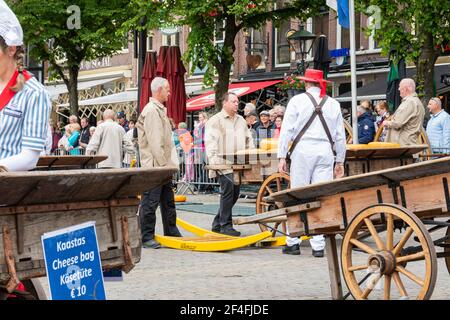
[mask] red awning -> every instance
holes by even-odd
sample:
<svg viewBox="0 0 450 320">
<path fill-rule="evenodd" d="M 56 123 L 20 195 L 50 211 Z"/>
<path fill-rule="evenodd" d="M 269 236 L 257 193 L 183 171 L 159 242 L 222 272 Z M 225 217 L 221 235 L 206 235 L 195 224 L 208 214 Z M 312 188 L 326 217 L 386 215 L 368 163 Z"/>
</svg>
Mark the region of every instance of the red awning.
<svg viewBox="0 0 450 320">
<path fill-rule="evenodd" d="M 249 82 L 233 83 L 229 86 L 229 92 L 233 92 L 239 97 L 253 92 L 273 85 L 278 83 L 282 81 L 282 79 L 276 80 L 253 82 Z M 211 106 L 215 104 L 215 91 L 209 91 L 209 92 L 194 98 L 188 100 L 186 104 L 186 111 L 189 112 L 201 110 L 207 107 Z"/>
</svg>

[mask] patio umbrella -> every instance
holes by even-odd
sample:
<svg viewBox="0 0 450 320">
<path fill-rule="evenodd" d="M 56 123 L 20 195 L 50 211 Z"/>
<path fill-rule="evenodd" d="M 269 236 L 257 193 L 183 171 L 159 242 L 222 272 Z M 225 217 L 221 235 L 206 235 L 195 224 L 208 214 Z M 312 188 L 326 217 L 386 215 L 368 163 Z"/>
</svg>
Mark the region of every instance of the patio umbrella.
<svg viewBox="0 0 450 320">
<path fill-rule="evenodd" d="M 324 74 L 324 78 L 327 79 L 328 72 L 329 70 L 329 66 L 331 62 L 331 58 L 329 52 L 327 39 L 325 35 L 320 35 L 318 39 L 316 41 L 316 45 L 314 57 L 314 69 L 321 70 L 322 70 Z"/>
<path fill-rule="evenodd" d="M 166 104 L 168 116 L 172 118 L 176 124 L 186 121 L 186 96 L 184 76 L 186 72 L 186 70 L 181 60 L 181 54 L 179 46 L 170 46 L 167 52 L 165 67 L 165 74 L 166 78 L 169 82 L 171 92 L 168 100 Z"/>
<path fill-rule="evenodd" d="M 143 69 L 142 78 L 142 83 L 140 101 L 140 111 L 142 111 L 145 106 L 148 102 L 151 95 L 151 83 L 156 75 L 156 63 L 157 61 L 156 52 L 152 51 L 146 53 L 145 62 Z"/>
<path fill-rule="evenodd" d="M 391 49 L 389 56 L 389 64 L 390 68 L 387 81 L 386 99 L 389 106 L 389 110 L 391 113 L 394 112 L 401 102 L 400 94 L 398 88 L 401 80 L 406 77 L 406 67 L 405 60 L 401 57 L 396 57 L 396 49 Z"/>
<path fill-rule="evenodd" d="M 166 78 L 166 70 L 167 64 L 166 59 L 167 61 L 167 55 L 169 47 L 170 46 L 161 46 L 159 51 L 156 70 L 156 75 L 160 77 Z"/>
</svg>

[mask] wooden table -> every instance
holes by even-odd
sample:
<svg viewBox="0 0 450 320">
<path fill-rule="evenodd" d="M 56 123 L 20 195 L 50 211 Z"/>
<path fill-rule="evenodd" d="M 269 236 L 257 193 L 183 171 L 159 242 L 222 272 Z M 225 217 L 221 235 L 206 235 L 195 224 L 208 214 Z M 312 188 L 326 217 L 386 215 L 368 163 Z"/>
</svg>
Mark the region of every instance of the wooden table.
<svg viewBox="0 0 450 320">
<path fill-rule="evenodd" d="M 90 156 L 86 155 L 53 155 L 51 156 L 40 156 L 37 165 L 37 170 L 51 169 L 82 168 L 94 168 L 98 163 L 103 161 L 107 159 L 107 156 L 99 155 L 94 155 Z"/>
<path fill-rule="evenodd" d="M 428 148 L 428 146 L 424 144 L 425 145 L 415 145 L 391 148 L 365 148 L 356 150 L 352 149 L 347 149 L 346 154 L 345 167 L 346 175 L 350 176 L 385 169 L 392 168 L 414 163 L 415 161 L 414 155 L 419 153 Z"/>
</svg>

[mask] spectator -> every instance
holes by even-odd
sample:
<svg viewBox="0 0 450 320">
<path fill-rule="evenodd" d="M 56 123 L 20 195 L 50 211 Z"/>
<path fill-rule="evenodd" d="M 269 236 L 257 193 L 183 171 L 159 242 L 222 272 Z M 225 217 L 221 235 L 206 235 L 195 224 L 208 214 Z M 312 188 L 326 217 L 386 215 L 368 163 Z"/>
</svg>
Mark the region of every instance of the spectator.
<svg viewBox="0 0 450 320">
<path fill-rule="evenodd" d="M 372 104 L 370 100 L 364 100 L 362 101 L 361 101 L 360 105 L 368 112 L 372 115 L 373 113 L 373 108 Z"/>
<path fill-rule="evenodd" d="M 257 134 L 256 129 L 259 125 L 258 118 L 258 113 L 257 115 L 256 111 L 251 111 L 245 118 L 246 122 L 251 134 L 253 143 L 256 147 L 257 141 Z"/>
<path fill-rule="evenodd" d="M 281 127 L 282 126 L 283 116 L 277 116 L 275 120 L 275 127 L 273 135 L 273 138 L 278 139 L 280 135 Z"/>
<path fill-rule="evenodd" d="M 78 123 L 78 117 L 76 115 L 72 115 L 70 116 L 69 117 L 69 124 L 76 123 Z"/>
<path fill-rule="evenodd" d="M 270 121 L 271 123 L 275 123 L 277 115 L 277 111 L 273 109 L 270 109 L 269 112 Z"/>
<path fill-rule="evenodd" d="M 259 125 L 255 127 L 256 133 L 256 142 L 257 147 L 259 147 L 261 140 L 269 138 L 273 137 L 272 136 L 274 128 L 275 130 L 275 125 L 270 122 L 270 115 L 268 111 L 262 111 L 260 114 L 260 120 Z"/>
<path fill-rule="evenodd" d="M 80 154 L 79 147 L 79 140 L 81 128 L 79 124 L 77 123 L 70 123 L 67 127 L 69 128 L 67 129 L 66 130 L 66 134 L 68 138 L 68 144 L 66 150 L 70 155 L 78 155 Z"/>
<path fill-rule="evenodd" d="M 256 112 L 256 106 L 252 103 L 246 103 L 245 107 L 244 108 L 244 118 L 250 113 L 254 111 Z"/>
<path fill-rule="evenodd" d="M 56 126 L 51 126 L 52 130 L 52 146 L 51 153 L 53 153 L 57 150 L 59 146 L 58 145 L 58 141 L 60 140 L 62 136 L 61 134 L 61 130 L 56 130 L 58 129 L 54 127 Z"/>
<path fill-rule="evenodd" d="M 126 132 L 129 130 L 129 122 L 127 121 L 125 113 L 122 111 L 121 111 L 117 113 L 117 116 L 119 124 L 123 127 Z"/>
<path fill-rule="evenodd" d="M 196 179 L 199 183 L 197 186 L 197 190 L 200 192 L 206 191 L 206 185 L 207 177 L 204 170 L 205 158 L 205 145 L 204 141 L 205 135 L 205 126 L 207 119 L 207 114 L 204 112 L 199 112 L 199 120 L 197 124 L 194 129 L 194 159 L 195 173 L 197 174 Z"/>
<path fill-rule="evenodd" d="M 109 157 L 98 164 L 98 168 L 121 168 L 123 156 L 123 152 L 131 153 L 134 151 L 131 143 L 126 139 L 124 139 L 125 131 L 119 124 L 114 121 L 114 112 L 110 108 L 104 111 L 103 116 L 104 122 L 97 126 L 94 134 L 90 140 L 86 150 L 86 154 L 91 155 L 95 154 L 100 155 L 106 155 Z"/>
<path fill-rule="evenodd" d="M 378 132 L 378 130 L 382 125 L 384 121 L 385 120 L 390 116 L 388 110 L 389 109 L 388 105 L 386 101 L 382 101 L 376 104 L 375 110 L 377 114 L 375 125 L 375 131 Z M 378 140 L 380 142 L 384 142 L 386 138 L 386 135 L 387 131 L 383 126 L 382 132 L 379 137 Z"/>
<path fill-rule="evenodd" d="M 90 140 L 95 132 L 96 128 L 95 126 L 91 126 L 89 130 L 90 138 Z"/>
<path fill-rule="evenodd" d="M 89 120 L 86 118 L 82 118 L 81 121 L 81 131 L 79 139 L 79 146 L 82 148 L 86 148 L 89 142 L 90 138 L 90 129 Z"/>
<path fill-rule="evenodd" d="M 129 121 L 129 129 L 126 133 L 123 139 L 127 139 L 129 143 L 133 144 L 133 152 L 131 153 L 124 153 L 123 161 L 124 167 L 129 168 L 127 167 L 131 167 L 132 161 L 132 160 L 136 159 L 136 147 L 137 139 L 133 137 L 135 126 L 135 120 L 131 119 Z"/>
<path fill-rule="evenodd" d="M 172 139 L 174 143 L 174 145 L 177 150 L 181 149 L 180 142 L 177 131 L 177 127 L 173 118 L 169 118 L 169 120 L 171 127 L 172 135 Z"/>
<path fill-rule="evenodd" d="M 286 110 L 286 107 L 282 105 L 278 104 L 279 105 L 275 105 L 273 109 L 276 111 L 277 116 L 283 116 L 283 118 Z"/>
<path fill-rule="evenodd" d="M 367 144 L 370 142 L 372 142 L 375 134 L 374 120 L 370 111 L 366 108 L 361 105 L 357 105 L 358 127 L 358 140 L 360 144 Z"/>
<path fill-rule="evenodd" d="M 184 156 L 183 155 L 185 166 L 185 176 L 183 177 L 183 181 L 193 181 L 194 177 L 193 144 L 193 138 L 191 134 L 187 129 L 187 124 L 184 122 L 180 122 L 178 125 L 177 134 L 179 138 L 181 149 L 183 150 Z"/>
<path fill-rule="evenodd" d="M 72 133 L 69 128 L 69 123 L 68 125 L 64 126 L 63 130 L 64 134 L 58 142 L 58 146 L 61 154 L 65 154 L 66 151 L 69 147 L 68 136 Z M 68 132 L 69 130 L 69 134 Z"/>
<path fill-rule="evenodd" d="M 427 106 L 431 116 L 427 124 L 426 132 L 429 140 L 432 153 L 450 153 L 450 116 L 446 111 L 442 109 L 442 103 L 440 99 L 436 97 L 431 98 Z"/>
</svg>

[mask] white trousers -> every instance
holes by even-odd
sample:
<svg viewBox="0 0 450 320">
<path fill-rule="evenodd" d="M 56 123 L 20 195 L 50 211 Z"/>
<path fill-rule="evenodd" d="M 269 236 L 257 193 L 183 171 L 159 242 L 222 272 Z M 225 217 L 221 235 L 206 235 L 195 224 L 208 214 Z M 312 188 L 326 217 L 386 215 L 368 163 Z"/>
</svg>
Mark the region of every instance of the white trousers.
<svg viewBox="0 0 450 320">
<path fill-rule="evenodd" d="M 329 181 L 333 180 L 334 158 L 329 142 L 301 141 L 296 147 L 291 157 L 291 166 L 290 170 L 291 188 L 302 187 L 310 184 Z M 325 249 L 325 240 L 323 235 L 317 235 L 310 238 L 310 243 L 313 250 L 317 251 Z M 288 237 L 286 239 L 286 245 L 291 246 L 301 243 L 301 239 Z"/>
</svg>

